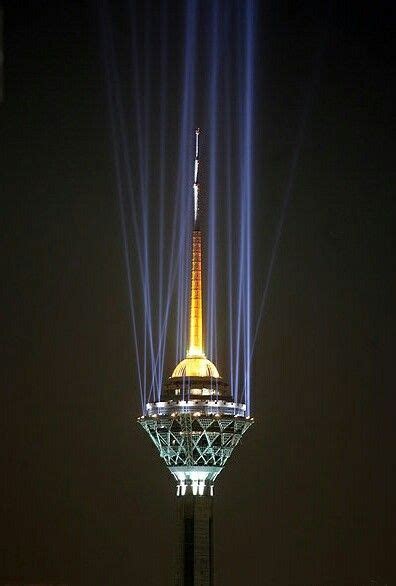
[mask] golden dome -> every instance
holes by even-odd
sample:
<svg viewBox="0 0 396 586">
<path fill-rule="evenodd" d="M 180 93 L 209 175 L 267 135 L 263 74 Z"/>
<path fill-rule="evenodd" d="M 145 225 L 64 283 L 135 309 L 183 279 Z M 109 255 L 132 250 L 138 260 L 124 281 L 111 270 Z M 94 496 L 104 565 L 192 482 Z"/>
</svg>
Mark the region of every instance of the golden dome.
<svg viewBox="0 0 396 586">
<path fill-rule="evenodd" d="M 184 377 L 203 377 L 220 378 L 219 372 L 213 363 L 204 356 L 188 356 L 180 362 L 175 368 L 172 374 L 171 378 Z"/>
</svg>

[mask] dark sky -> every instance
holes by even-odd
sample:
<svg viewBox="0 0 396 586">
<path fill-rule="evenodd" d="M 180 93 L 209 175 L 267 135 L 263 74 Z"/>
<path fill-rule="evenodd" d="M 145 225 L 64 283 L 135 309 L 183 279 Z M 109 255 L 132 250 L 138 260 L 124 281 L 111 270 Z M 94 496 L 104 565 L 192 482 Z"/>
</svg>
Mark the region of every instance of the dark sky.
<svg viewBox="0 0 396 586">
<path fill-rule="evenodd" d="M 256 160 L 257 220 L 255 244 L 257 297 L 262 288 L 294 148 L 302 104 L 315 56 L 323 45 L 313 97 L 253 366 L 253 407 L 257 423 L 215 486 L 217 586 L 283 586 L 331 584 L 357 586 L 376 579 L 379 584 L 396 584 L 394 493 L 394 416 L 395 282 L 394 278 L 395 166 L 391 138 L 393 24 L 384 3 L 367 10 L 364 4 L 346 3 L 318 9 L 317 2 L 289 3 L 272 0 L 260 9 L 256 93 Z M 174 484 L 149 442 L 135 423 L 139 404 L 130 332 L 120 227 L 95 3 L 35 1 L 7 3 L 5 13 L 5 97 L 0 109 L 2 387 L 1 578 L 19 578 L 24 582 L 59 580 L 70 585 L 171 585 L 175 509 Z"/>
</svg>

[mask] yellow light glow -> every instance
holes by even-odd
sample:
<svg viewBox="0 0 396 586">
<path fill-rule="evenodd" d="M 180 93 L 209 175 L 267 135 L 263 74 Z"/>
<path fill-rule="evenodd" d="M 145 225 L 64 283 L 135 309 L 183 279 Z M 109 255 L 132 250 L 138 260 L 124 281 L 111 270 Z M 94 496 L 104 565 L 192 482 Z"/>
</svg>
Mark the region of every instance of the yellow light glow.
<svg viewBox="0 0 396 586">
<path fill-rule="evenodd" d="M 194 346 L 190 346 L 187 352 L 187 356 L 190 357 L 204 357 L 204 355 L 201 348 Z"/>
<path fill-rule="evenodd" d="M 213 363 L 204 356 L 188 356 L 177 365 L 172 374 L 172 378 L 179 377 L 203 377 L 220 378 L 219 372 Z"/>
<path fill-rule="evenodd" d="M 192 259 L 191 282 L 190 315 L 190 344 L 187 356 L 203 356 L 202 317 L 202 283 L 201 244 L 201 232 L 198 230 L 193 230 L 193 236 Z"/>
</svg>

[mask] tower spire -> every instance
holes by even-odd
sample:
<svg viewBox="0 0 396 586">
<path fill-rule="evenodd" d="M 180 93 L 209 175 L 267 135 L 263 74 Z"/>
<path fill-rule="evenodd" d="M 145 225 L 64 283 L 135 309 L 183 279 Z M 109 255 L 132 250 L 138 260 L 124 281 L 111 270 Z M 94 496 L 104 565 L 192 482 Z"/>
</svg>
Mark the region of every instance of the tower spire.
<svg viewBox="0 0 396 586">
<path fill-rule="evenodd" d="M 195 147 L 194 180 L 193 188 L 194 196 L 194 219 L 193 232 L 192 253 L 191 276 L 190 315 L 190 341 L 187 356 L 204 356 L 203 346 L 202 325 L 202 262 L 201 239 L 201 233 L 199 225 L 199 185 L 198 181 L 199 159 L 199 138 L 200 130 L 198 127 L 195 132 Z"/>
<path fill-rule="evenodd" d="M 194 175 L 194 182 L 193 186 L 194 196 L 194 229 L 198 228 L 199 200 L 199 185 L 198 181 L 199 159 L 199 139 L 200 129 L 196 127 L 195 134 L 195 152 Z"/>
</svg>

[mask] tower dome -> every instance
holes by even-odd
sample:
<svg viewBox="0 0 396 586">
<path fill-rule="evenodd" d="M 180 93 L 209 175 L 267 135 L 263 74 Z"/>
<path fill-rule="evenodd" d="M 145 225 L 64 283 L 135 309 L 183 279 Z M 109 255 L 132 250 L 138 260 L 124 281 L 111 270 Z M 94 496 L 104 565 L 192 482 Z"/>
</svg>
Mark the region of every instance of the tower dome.
<svg viewBox="0 0 396 586">
<path fill-rule="evenodd" d="M 201 356 L 188 356 L 179 363 L 175 368 L 172 374 L 171 378 L 184 377 L 208 377 L 218 379 L 220 376 L 216 366 L 208 359 L 203 355 Z"/>
</svg>

